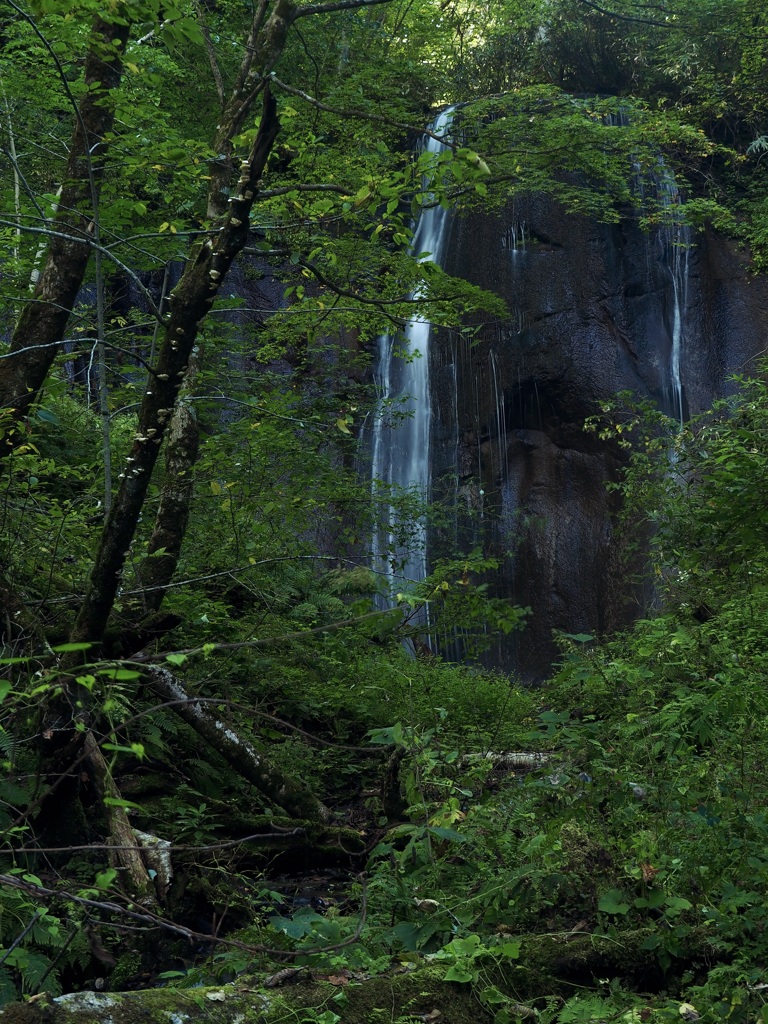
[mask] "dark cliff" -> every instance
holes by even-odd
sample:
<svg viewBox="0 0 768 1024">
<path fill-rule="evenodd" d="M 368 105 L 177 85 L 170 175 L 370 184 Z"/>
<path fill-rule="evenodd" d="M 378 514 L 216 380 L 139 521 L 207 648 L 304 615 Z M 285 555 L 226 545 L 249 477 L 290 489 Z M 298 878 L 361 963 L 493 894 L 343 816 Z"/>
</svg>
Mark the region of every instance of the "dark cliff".
<svg viewBox="0 0 768 1024">
<path fill-rule="evenodd" d="M 623 626 L 639 613 L 648 595 L 630 587 L 615 534 L 617 499 L 606 491 L 606 482 L 618 478 L 622 457 L 618 450 L 581 429 L 585 418 L 597 412 L 598 403 L 624 390 L 654 401 L 672 415 L 698 413 L 734 387 L 728 377 L 749 370 L 763 348 L 768 282 L 750 274 L 746 260 L 730 241 L 709 232 L 690 237 L 690 248 L 661 230 L 644 233 L 632 218 L 612 226 L 567 213 L 548 198 L 536 196 L 516 201 L 500 214 L 478 213 L 454 221 L 445 270 L 503 295 L 511 313 L 504 322 L 481 325 L 472 343 L 437 330 L 431 343 L 433 498 L 457 501 L 467 512 L 451 537 L 445 530 L 430 539 L 433 558 L 454 545 L 468 547 L 481 542 L 487 554 L 506 556 L 494 584 L 495 591 L 533 609 L 523 635 L 498 641 L 490 660 L 533 681 L 544 676 L 557 652 L 552 630 L 601 634 Z M 679 338 L 679 373 L 674 373 L 673 335 Z"/>
</svg>

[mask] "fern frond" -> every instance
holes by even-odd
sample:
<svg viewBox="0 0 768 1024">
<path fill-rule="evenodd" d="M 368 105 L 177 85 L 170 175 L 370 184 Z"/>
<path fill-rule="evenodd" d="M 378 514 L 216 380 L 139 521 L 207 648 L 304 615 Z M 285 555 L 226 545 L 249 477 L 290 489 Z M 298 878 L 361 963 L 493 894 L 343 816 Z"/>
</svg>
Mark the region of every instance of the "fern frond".
<svg viewBox="0 0 768 1024">
<path fill-rule="evenodd" d="M 338 569 L 330 571 L 323 577 L 322 582 L 331 593 L 337 595 L 356 595 L 360 596 L 374 592 L 378 589 L 378 580 L 376 574 L 363 565 L 349 569 Z"/>
<path fill-rule="evenodd" d="M 15 738 L 10 734 L 0 725 L 0 753 L 10 759 L 12 759 L 12 755 L 16 744 Z"/>
<path fill-rule="evenodd" d="M 18 990 L 12 974 L 7 968 L 0 966 L 0 1007 L 10 1002 L 15 1002 L 18 998 Z"/>
<path fill-rule="evenodd" d="M 599 1024 L 610 1019 L 616 1015 L 616 1006 L 597 996 L 581 997 L 577 996 L 572 998 L 563 1006 L 558 1015 L 558 1024 Z"/>
<path fill-rule="evenodd" d="M 23 965 L 20 969 L 23 992 L 33 994 L 39 990 L 43 981 L 45 981 L 46 990 L 52 994 L 60 994 L 60 984 L 55 971 L 50 969 L 52 964 L 51 959 L 44 954 L 34 950 L 26 950 Z"/>
<path fill-rule="evenodd" d="M 84 970 L 91 963 L 91 951 L 85 934 L 80 930 L 70 945 L 64 958 L 64 963 L 68 966 L 76 966 Z"/>
</svg>

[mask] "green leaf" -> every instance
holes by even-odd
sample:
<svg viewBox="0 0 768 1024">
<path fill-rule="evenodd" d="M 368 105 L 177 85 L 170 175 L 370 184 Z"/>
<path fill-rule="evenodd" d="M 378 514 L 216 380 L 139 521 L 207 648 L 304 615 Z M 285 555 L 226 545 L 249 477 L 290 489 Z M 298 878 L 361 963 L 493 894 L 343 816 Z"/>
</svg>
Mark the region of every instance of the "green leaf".
<svg viewBox="0 0 768 1024">
<path fill-rule="evenodd" d="M 455 957 L 474 956 L 482 944 L 480 936 L 474 933 L 465 937 L 453 939 L 445 948 L 445 952 Z"/>
<path fill-rule="evenodd" d="M 36 415 L 39 420 L 43 422 L 58 426 L 60 422 L 59 418 L 54 413 L 49 410 L 40 408 L 36 411 Z"/>
<path fill-rule="evenodd" d="M 140 678 L 141 673 L 135 670 L 113 667 L 111 668 L 97 669 L 97 674 L 104 676 L 115 681 L 132 681 Z"/>
<path fill-rule="evenodd" d="M 318 1024 L 336 1024 L 341 1020 L 341 1016 L 335 1013 L 331 1009 L 327 1009 L 319 1014 L 313 1014 L 311 1019 L 313 1024 L 317 1023 Z"/>
<path fill-rule="evenodd" d="M 685 910 L 688 910 L 692 908 L 692 903 L 683 897 L 668 896 L 665 902 L 667 908 L 665 912 L 670 916 L 675 916 Z"/>
<path fill-rule="evenodd" d="M 368 734 L 370 743 L 378 745 L 391 745 L 395 743 L 394 727 L 385 727 L 370 730 Z"/>
<path fill-rule="evenodd" d="M 62 644 L 52 648 L 55 653 L 64 653 L 84 651 L 91 649 L 93 645 L 91 642 L 72 642 L 68 643 Z"/>
<path fill-rule="evenodd" d="M 100 872 L 96 875 L 95 883 L 98 888 L 104 890 L 108 889 L 117 876 L 118 872 L 113 867 Z"/>
<path fill-rule="evenodd" d="M 639 897 L 634 900 L 634 906 L 640 909 L 644 908 L 657 909 L 663 906 L 667 900 L 666 895 L 663 890 L 652 890 L 644 897 Z"/>
<path fill-rule="evenodd" d="M 452 829 L 442 826 L 429 826 L 427 831 L 438 838 L 461 843 L 469 841 L 466 836 Z"/>
<path fill-rule="evenodd" d="M 187 655 L 180 653 L 167 654 L 165 660 L 171 664 L 178 667 L 184 664 L 187 659 Z"/>
<path fill-rule="evenodd" d="M 480 993 L 480 999 L 483 1004 L 493 1006 L 504 1005 L 510 1002 L 509 997 L 505 995 L 495 986 L 489 986 Z"/>
<path fill-rule="evenodd" d="M 444 981 L 452 981 L 460 983 L 468 983 L 474 980 L 476 976 L 475 972 L 469 972 L 466 968 L 459 965 L 454 965 L 448 970 L 444 976 Z"/>
<path fill-rule="evenodd" d="M 505 941 L 501 946 L 500 951 L 502 955 L 511 959 L 518 959 L 519 957 L 522 944 L 522 940 L 513 940 L 509 941 Z"/>
<path fill-rule="evenodd" d="M 605 913 L 617 915 L 623 915 L 627 914 L 630 908 L 623 893 L 616 888 L 605 893 L 601 898 L 598 904 L 598 910 Z"/>
<path fill-rule="evenodd" d="M 292 918 L 272 917 L 269 922 L 275 929 L 294 939 L 298 939 L 313 932 L 318 924 L 323 923 L 324 919 L 314 911 L 298 911 Z"/>
</svg>

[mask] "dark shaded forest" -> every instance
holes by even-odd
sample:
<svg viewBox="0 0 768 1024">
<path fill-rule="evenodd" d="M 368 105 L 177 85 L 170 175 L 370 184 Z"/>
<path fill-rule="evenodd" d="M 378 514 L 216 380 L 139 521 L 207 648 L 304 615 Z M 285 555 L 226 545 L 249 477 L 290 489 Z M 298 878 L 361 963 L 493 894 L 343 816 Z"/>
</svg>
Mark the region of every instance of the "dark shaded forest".
<svg viewBox="0 0 768 1024">
<path fill-rule="evenodd" d="M 10 1021 L 267 1021 L 587 1024 L 768 1019 L 766 696 L 768 621 L 768 409 L 760 318 L 768 292 L 768 10 L 751 0 L 493 0 L 262 0 L 0 1 L 0 756 L 0 1014 Z M 454 239 L 490 222 L 509 260 L 526 246 L 545 258 L 563 248 L 555 230 L 534 235 L 519 211 L 545 207 L 552 226 L 576 223 L 593 249 L 636 232 L 665 242 L 669 266 L 700 250 L 712 296 L 720 286 L 712 239 L 729 255 L 729 295 L 754 293 L 752 321 L 734 304 L 706 321 L 709 334 L 745 338 L 738 360 L 698 354 L 695 333 L 663 360 L 671 383 L 633 395 L 516 381 L 478 428 L 451 420 L 444 391 L 426 417 L 454 462 L 429 453 L 424 486 L 377 475 L 377 445 L 423 411 L 387 388 L 382 338 L 406 365 L 422 358 L 446 376 L 491 338 L 511 347 L 532 328 L 473 260 L 426 258 L 416 232 L 420 216 L 446 210 Z M 494 473 L 501 452 L 539 450 L 544 434 L 557 451 L 599 452 L 611 586 L 587 632 L 577 611 L 579 581 L 539 577 L 556 529 L 545 511 L 513 509 Z M 627 366 L 642 357 L 587 262 L 584 274 Z M 455 363 L 408 349 L 409 326 L 424 321 Z M 696 393 L 679 361 L 706 363 L 716 386 Z M 676 339 L 686 304 L 676 296 L 659 300 Z M 408 558 L 422 544 L 423 572 Z"/>
</svg>

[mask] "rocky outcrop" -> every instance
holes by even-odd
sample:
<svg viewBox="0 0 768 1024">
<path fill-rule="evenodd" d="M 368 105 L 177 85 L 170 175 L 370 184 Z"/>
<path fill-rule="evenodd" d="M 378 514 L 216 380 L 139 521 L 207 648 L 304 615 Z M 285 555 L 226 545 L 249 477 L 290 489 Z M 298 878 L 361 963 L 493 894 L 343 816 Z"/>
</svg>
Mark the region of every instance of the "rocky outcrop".
<svg viewBox="0 0 768 1024">
<path fill-rule="evenodd" d="M 505 558 L 494 583 L 495 591 L 533 610 L 524 635 L 500 640 L 490 656 L 492 663 L 516 670 L 532 682 L 544 676 L 557 653 L 552 630 L 602 635 L 630 621 L 649 596 L 631 589 L 615 538 L 616 498 L 606 491 L 605 482 L 618 478 L 622 455 L 582 429 L 585 418 L 597 412 L 598 403 L 625 390 L 654 401 L 671 414 L 696 414 L 734 387 L 730 375 L 751 369 L 755 355 L 763 350 L 768 281 L 750 276 L 746 259 L 731 242 L 710 232 L 697 235 L 686 250 L 667 231 L 643 232 L 633 218 L 611 226 L 568 213 L 544 196 L 516 200 L 499 214 L 478 212 L 454 222 L 444 269 L 504 296 L 510 315 L 501 322 L 480 324 L 472 342 L 436 330 L 431 344 L 433 497 L 457 501 L 466 512 L 450 537 L 445 529 L 431 538 L 430 554 L 481 542 L 486 551 Z M 675 381 L 673 339 L 677 330 L 680 343 L 679 376 Z"/>
</svg>

